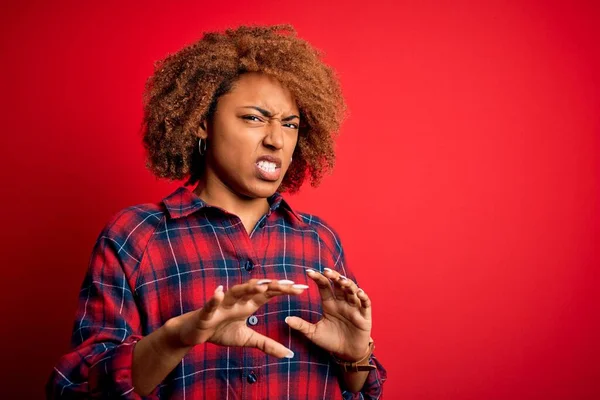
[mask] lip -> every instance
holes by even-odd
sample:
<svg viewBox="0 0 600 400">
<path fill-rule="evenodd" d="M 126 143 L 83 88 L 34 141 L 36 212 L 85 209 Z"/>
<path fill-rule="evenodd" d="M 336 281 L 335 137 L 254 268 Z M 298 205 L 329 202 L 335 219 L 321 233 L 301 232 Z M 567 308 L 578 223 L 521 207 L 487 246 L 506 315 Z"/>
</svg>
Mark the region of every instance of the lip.
<svg viewBox="0 0 600 400">
<path fill-rule="evenodd" d="M 263 155 L 256 160 L 256 164 L 257 163 L 261 161 L 265 161 L 273 163 L 276 165 L 276 168 L 281 168 L 282 162 L 280 158 L 274 156 L 264 155 Z"/>
<path fill-rule="evenodd" d="M 277 157 L 265 155 L 260 157 L 256 160 L 255 167 L 257 177 L 265 181 L 274 182 L 278 181 L 281 175 L 281 159 Z M 265 171 L 258 167 L 258 162 L 264 161 L 274 163 L 276 167 L 274 172 L 270 172 Z"/>
</svg>

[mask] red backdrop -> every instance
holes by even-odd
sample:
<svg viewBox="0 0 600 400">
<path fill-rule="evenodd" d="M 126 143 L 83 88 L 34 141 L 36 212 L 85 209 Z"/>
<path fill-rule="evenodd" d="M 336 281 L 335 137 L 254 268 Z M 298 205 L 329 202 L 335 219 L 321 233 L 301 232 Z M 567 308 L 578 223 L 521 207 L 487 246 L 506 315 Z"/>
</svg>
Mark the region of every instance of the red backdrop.
<svg viewBox="0 0 600 400">
<path fill-rule="evenodd" d="M 155 180 L 145 169 L 139 133 L 142 89 L 155 61 L 197 39 L 203 31 L 242 24 L 292 22 L 302 36 L 326 52 L 326 60 L 338 70 L 351 112 L 339 139 L 337 170 L 316 190 L 309 187 L 290 200 L 298 209 L 321 215 L 341 233 L 350 264 L 373 299 L 376 352 L 388 370 L 387 399 L 600 399 L 599 241 L 600 225 L 600 7 L 596 1 L 574 2 L 345 2 L 324 2 L 237 1 L 151 2 L 120 4 L 113 2 L 3 2 L 1 16 L 3 166 L 2 295 L 2 398 L 39 398 L 54 361 L 67 349 L 78 292 L 96 235 L 111 215 L 127 205 L 162 199 L 175 185 Z"/>
</svg>

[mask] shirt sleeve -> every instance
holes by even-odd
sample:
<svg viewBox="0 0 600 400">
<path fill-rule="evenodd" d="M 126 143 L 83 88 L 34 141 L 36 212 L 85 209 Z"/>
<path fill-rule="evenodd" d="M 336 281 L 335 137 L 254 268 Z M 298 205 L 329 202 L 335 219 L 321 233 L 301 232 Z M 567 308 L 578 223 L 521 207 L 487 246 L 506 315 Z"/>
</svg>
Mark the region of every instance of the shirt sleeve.
<svg viewBox="0 0 600 400">
<path fill-rule="evenodd" d="M 345 390 L 342 391 L 342 395 L 345 400 L 358 399 L 367 399 L 371 400 L 380 399 L 383 394 L 383 384 L 387 379 L 387 372 L 374 354 L 370 357 L 369 364 L 377 366 L 375 367 L 377 368 L 370 371 L 364 384 L 360 391 L 355 393 Z M 353 273 L 346 268 L 345 263 L 345 256 L 340 243 L 339 248 L 339 253 L 337 256 L 334 251 L 334 257 L 337 261 L 336 270 L 344 274 L 355 282 L 357 281 Z"/>
<path fill-rule="evenodd" d="M 96 242 L 92 254 L 89 267 L 80 292 L 78 306 L 72 334 L 71 351 L 61 357 L 53 370 L 46 387 L 47 399 L 64 398 L 71 399 L 108 398 L 143 399 L 134 392 L 131 370 L 133 361 L 133 350 L 137 341 L 141 339 L 140 317 L 136 305 L 128 273 L 133 265 L 137 266 L 139 262 L 125 243 L 133 238 L 112 234 L 105 229 Z M 149 396 L 143 398 L 158 398 L 155 391 Z"/>
<path fill-rule="evenodd" d="M 359 392 L 354 393 L 346 390 L 342 391 L 342 395 L 345 400 L 357 399 L 373 399 L 373 400 L 382 398 L 383 392 L 383 384 L 387 378 L 387 373 L 382 365 L 373 354 L 370 359 L 369 363 L 376 366 L 376 369 L 371 370 L 363 386 Z"/>
<path fill-rule="evenodd" d="M 364 385 L 359 392 L 355 393 L 342 389 L 343 398 L 347 400 L 352 399 L 380 399 L 383 394 L 383 384 L 387 379 L 387 372 L 383 366 L 373 353 L 368 363 L 377 367 L 370 371 Z M 358 284 L 356 278 L 352 272 L 347 268 L 346 263 L 345 254 L 339 237 L 335 231 L 321 220 L 315 219 L 322 229 L 323 233 L 320 237 L 331 252 L 333 265 L 333 269 L 349 278 Z"/>
</svg>

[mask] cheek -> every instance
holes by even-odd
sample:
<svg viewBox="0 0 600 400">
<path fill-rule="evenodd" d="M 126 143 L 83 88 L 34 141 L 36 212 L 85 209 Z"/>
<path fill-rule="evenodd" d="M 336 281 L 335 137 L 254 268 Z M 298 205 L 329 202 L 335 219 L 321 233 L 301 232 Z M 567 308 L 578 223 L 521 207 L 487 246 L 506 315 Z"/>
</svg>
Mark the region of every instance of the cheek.
<svg viewBox="0 0 600 400">
<path fill-rule="evenodd" d="M 258 132 L 240 129 L 235 132 L 230 131 L 219 135 L 215 135 L 213 142 L 213 150 L 216 163 L 228 169 L 237 169 L 243 165 L 248 165 L 249 162 L 254 159 L 261 145 L 261 141 Z"/>
<path fill-rule="evenodd" d="M 290 156 L 292 155 L 295 150 L 295 149 L 298 145 L 298 138 L 299 140 L 298 134 L 294 134 L 296 135 L 291 136 L 288 143 L 290 144 L 286 150 L 287 151 L 289 152 Z"/>
</svg>

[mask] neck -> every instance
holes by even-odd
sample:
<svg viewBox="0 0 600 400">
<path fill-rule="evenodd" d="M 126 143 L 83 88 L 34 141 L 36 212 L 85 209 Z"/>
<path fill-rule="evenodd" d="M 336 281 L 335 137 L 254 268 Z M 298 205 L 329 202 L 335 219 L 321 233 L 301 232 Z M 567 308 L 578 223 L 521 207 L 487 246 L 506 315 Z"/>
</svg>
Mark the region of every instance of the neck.
<svg viewBox="0 0 600 400">
<path fill-rule="evenodd" d="M 221 181 L 215 177 L 211 178 L 211 174 L 207 171 L 199 181 L 194 191 L 203 201 L 212 206 L 218 207 L 226 211 L 239 217 L 245 227 L 247 232 L 251 232 L 257 222 L 269 209 L 269 204 L 267 198 L 252 198 L 239 195 Z"/>
</svg>

